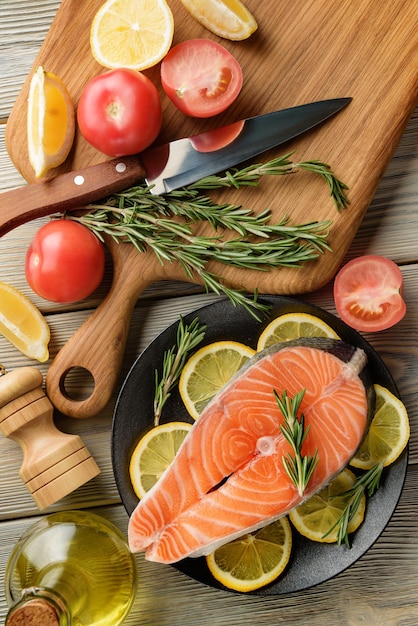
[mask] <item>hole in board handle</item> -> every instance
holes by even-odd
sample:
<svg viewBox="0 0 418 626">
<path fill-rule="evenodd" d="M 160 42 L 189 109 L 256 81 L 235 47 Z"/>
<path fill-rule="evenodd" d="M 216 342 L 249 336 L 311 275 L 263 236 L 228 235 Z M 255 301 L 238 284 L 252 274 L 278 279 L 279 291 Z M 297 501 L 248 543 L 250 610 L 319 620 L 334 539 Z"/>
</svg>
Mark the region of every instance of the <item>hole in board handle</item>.
<svg viewBox="0 0 418 626">
<path fill-rule="evenodd" d="M 72 367 L 63 374 L 60 380 L 60 390 L 63 396 L 70 400 L 77 401 L 84 401 L 91 397 L 94 391 L 95 383 L 93 375 L 86 369 L 82 367 L 77 366 Z"/>
</svg>

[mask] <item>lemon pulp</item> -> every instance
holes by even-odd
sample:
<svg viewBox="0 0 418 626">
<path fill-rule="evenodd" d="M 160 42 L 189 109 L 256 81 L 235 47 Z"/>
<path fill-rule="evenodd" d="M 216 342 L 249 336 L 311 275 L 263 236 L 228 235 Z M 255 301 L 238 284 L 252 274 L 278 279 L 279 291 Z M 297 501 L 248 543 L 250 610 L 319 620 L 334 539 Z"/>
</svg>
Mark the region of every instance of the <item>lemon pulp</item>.
<svg viewBox="0 0 418 626">
<path fill-rule="evenodd" d="M 141 439 L 136 446 L 130 460 L 129 472 L 132 485 L 137 496 L 141 498 L 152 488 L 173 460 L 184 439 L 193 425 L 185 422 L 170 422 L 153 428 L 145 435 Z"/>
<path fill-rule="evenodd" d="M 268 584 L 275 580 L 285 569 L 290 559 L 292 543 L 292 534 L 290 525 L 286 517 L 282 517 L 257 531 L 247 534 L 220 547 L 206 557 L 208 566 L 213 576 L 225 586 L 234 590 L 244 592 L 252 591 Z"/>
<path fill-rule="evenodd" d="M 179 382 L 179 392 L 187 410 L 193 418 L 197 419 L 205 407 L 209 402 L 244 364 L 250 358 L 255 354 L 255 350 L 239 342 L 231 341 L 217 341 L 201 348 L 188 359 L 182 371 Z"/>
<path fill-rule="evenodd" d="M 165 0 L 107 0 L 98 10 L 93 20 L 90 33 L 90 44 L 92 53 L 97 62 L 103 66 L 111 69 L 120 68 L 128 68 L 141 71 L 156 64 L 167 54 L 172 42 L 174 31 L 174 22 L 172 12 Z"/>
<path fill-rule="evenodd" d="M 325 337 L 339 339 L 338 334 L 325 322 L 321 319 L 311 314 L 300 312 L 291 312 L 279 316 L 270 322 L 260 335 L 257 346 L 257 352 L 272 345 L 286 341 L 298 339 L 304 337 Z"/>
</svg>

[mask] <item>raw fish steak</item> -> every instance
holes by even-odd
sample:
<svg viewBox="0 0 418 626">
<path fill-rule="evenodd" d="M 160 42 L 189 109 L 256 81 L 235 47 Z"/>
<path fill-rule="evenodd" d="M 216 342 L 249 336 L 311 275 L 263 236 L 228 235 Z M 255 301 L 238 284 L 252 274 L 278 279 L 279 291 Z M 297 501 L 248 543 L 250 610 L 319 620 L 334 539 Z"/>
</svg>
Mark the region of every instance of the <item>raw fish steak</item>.
<svg viewBox="0 0 418 626">
<path fill-rule="evenodd" d="M 128 530 L 129 543 L 132 552 L 145 551 L 146 559 L 171 564 L 184 558 L 205 555 L 227 542 L 283 516 L 324 486 L 344 468 L 361 443 L 370 415 L 372 386 L 367 384 L 362 373 L 366 365 L 365 351 L 335 339 L 312 339 L 277 344 L 255 355 L 216 396 L 207 406 L 193 426 L 172 463 L 154 486 L 139 503 L 130 518 Z M 301 495 L 285 470 L 282 458 L 292 451 L 281 430 L 284 420 L 274 392 L 281 395 L 285 389 L 288 397 L 305 390 L 299 411 L 305 415 L 305 425 L 309 430 L 301 454 L 311 456 L 317 452 L 318 463 L 305 490 Z"/>
</svg>

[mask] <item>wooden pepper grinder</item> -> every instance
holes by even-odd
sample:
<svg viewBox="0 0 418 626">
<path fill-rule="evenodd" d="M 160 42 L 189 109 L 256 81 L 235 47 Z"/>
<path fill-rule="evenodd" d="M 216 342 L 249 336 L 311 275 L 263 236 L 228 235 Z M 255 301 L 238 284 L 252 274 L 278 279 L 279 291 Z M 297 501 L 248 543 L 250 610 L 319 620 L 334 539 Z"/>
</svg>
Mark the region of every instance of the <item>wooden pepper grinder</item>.
<svg viewBox="0 0 418 626">
<path fill-rule="evenodd" d="M 18 473 L 39 508 L 43 509 L 57 501 L 97 475 L 100 471 L 95 461 L 79 436 L 66 434 L 58 430 L 53 421 L 53 407 L 42 388 L 43 377 L 41 372 L 33 367 L 23 367 L 4 374 L 4 367 L 0 373 L 0 432 L 19 443 L 23 452 L 23 462 Z"/>
</svg>

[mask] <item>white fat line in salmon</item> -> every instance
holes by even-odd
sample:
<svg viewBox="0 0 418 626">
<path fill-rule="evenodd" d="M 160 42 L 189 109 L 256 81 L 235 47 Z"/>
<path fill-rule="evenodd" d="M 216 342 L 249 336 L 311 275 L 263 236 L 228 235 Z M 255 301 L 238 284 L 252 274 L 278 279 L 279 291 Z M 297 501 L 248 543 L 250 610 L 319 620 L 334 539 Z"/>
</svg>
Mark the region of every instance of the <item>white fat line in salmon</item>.
<svg viewBox="0 0 418 626">
<path fill-rule="evenodd" d="M 360 348 L 356 348 L 351 357 L 343 366 L 340 375 L 333 380 L 331 384 L 327 385 L 323 390 L 323 395 L 330 395 L 346 381 L 352 380 L 360 374 L 364 369 L 367 363 L 367 356 L 364 350 Z"/>
</svg>

